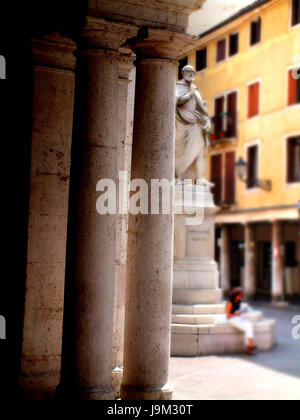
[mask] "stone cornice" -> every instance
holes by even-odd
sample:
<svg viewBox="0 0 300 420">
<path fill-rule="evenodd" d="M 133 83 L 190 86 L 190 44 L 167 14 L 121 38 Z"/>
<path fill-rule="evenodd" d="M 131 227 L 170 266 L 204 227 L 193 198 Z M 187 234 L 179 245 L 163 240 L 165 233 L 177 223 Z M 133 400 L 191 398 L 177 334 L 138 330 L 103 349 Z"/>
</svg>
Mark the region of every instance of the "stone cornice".
<svg viewBox="0 0 300 420">
<path fill-rule="evenodd" d="M 131 6 L 130 13 L 131 15 L 132 11 L 132 7 L 145 6 L 148 8 L 157 9 L 161 9 L 161 10 L 165 9 L 183 13 L 191 13 L 196 10 L 202 7 L 205 0 L 122 0 L 122 3 L 128 6 Z M 109 0 L 110 4 L 120 0 Z M 96 4 L 97 3 L 102 3 L 104 0 L 96 0 Z M 89 3 L 93 4 L 95 1 L 90 1 Z"/>
<path fill-rule="evenodd" d="M 88 0 L 89 15 L 134 24 L 140 26 L 145 26 L 153 28 L 157 28 L 166 29 L 177 32 L 185 32 L 188 25 L 188 17 L 190 13 L 200 8 L 205 0 Z"/>
</svg>

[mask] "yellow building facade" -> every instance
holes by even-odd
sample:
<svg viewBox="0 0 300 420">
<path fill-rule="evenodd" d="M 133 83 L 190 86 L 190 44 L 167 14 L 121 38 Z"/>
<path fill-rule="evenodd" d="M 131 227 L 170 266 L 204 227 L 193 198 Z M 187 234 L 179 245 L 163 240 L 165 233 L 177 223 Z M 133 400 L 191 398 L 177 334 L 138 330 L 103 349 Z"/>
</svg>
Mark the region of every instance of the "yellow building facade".
<svg viewBox="0 0 300 420">
<path fill-rule="evenodd" d="M 217 184 L 216 201 L 220 208 L 216 218 L 218 243 L 217 256 L 219 261 L 223 288 L 227 291 L 232 285 L 242 284 L 248 296 L 261 295 L 272 295 L 274 300 L 282 300 L 287 297 L 300 296 L 300 241 L 299 212 L 300 190 L 300 0 L 259 0 L 200 36 L 196 47 L 186 52 L 181 64 L 189 63 L 197 68 L 196 83 L 214 121 L 214 131 L 212 137 L 212 146 L 208 153 L 207 178 Z M 244 176 L 236 177 L 235 164 L 240 157 L 244 167 Z"/>
</svg>

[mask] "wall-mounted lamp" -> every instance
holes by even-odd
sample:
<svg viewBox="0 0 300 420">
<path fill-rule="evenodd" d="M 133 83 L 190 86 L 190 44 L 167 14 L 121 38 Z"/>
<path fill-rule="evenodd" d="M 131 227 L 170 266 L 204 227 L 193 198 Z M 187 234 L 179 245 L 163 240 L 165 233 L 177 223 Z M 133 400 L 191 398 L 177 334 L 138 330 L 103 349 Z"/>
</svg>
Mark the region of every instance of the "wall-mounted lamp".
<svg viewBox="0 0 300 420">
<path fill-rule="evenodd" d="M 236 172 L 236 176 L 242 181 L 246 183 L 248 183 L 248 165 L 246 161 L 241 157 L 240 157 L 238 161 L 235 164 Z M 257 179 L 256 181 L 255 179 L 255 186 L 262 189 L 266 191 L 271 191 L 272 189 L 272 181 L 270 180 L 261 180 Z"/>
</svg>

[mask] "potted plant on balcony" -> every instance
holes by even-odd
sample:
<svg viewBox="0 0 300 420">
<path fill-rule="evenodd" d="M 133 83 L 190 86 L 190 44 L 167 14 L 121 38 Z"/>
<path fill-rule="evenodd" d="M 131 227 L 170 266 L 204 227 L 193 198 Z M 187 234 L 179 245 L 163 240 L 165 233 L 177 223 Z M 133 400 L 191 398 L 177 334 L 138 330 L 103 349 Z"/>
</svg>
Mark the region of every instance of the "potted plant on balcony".
<svg viewBox="0 0 300 420">
<path fill-rule="evenodd" d="M 222 131 L 219 132 L 219 136 L 217 136 L 221 139 L 223 139 L 227 137 L 227 136 L 226 132 L 222 130 Z"/>
</svg>

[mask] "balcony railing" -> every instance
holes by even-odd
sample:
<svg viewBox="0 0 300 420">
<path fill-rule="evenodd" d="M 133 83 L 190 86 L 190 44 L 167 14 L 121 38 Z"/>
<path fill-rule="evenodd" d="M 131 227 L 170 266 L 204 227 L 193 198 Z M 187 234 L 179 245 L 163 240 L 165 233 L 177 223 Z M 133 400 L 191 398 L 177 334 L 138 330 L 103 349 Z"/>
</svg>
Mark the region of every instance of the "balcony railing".
<svg viewBox="0 0 300 420">
<path fill-rule="evenodd" d="M 224 141 L 224 142 L 237 137 L 237 113 L 233 113 L 229 114 L 224 112 L 222 114 L 212 117 L 212 129 L 211 140 L 212 144 L 215 144 Z"/>
</svg>

